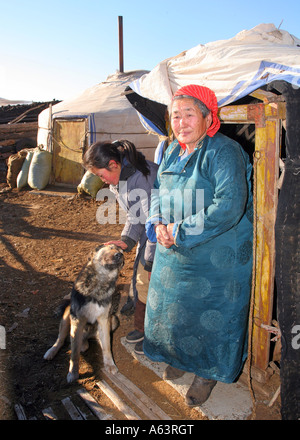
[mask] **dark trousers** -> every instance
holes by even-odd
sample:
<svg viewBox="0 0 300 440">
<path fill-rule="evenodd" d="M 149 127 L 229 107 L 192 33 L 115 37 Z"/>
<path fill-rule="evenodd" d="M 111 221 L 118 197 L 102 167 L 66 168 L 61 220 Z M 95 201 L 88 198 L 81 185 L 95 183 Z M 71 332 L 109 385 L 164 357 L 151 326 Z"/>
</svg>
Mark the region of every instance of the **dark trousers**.
<svg viewBox="0 0 300 440">
<path fill-rule="evenodd" d="M 144 322 L 145 316 L 146 304 L 142 303 L 139 299 L 137 299 L 135 308 L 134 323 L 134 328 L 140 332 L 144 333 Z"/>
</svg>

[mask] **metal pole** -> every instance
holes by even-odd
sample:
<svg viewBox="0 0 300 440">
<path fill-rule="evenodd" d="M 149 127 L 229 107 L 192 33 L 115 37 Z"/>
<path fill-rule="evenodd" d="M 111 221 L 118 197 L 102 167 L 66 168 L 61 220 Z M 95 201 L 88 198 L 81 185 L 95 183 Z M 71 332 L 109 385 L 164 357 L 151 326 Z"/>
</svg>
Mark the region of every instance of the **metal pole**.
<svg viewBox="0 0 300 440">
<path fill-rule="evenodd" d="M 124 67 L 123 62 L 124 64 L 123 55 L 123 17 L 121 16 L 118 17 L 119 33 L 119 70 L 120 72 L 124 72 Z"/>
</svg>

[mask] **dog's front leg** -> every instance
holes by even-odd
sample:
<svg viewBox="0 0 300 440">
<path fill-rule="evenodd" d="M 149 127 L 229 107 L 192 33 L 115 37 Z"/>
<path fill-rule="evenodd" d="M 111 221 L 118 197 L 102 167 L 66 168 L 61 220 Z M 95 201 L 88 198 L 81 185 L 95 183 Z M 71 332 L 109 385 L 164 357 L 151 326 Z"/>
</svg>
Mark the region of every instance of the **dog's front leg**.
<svg viewBox="0 0 300 440">
<path fill-rule="evenodd" d="M 83 335 L 83 331 L 86 324 L 86 321 L 82 319 L 78 319 L 71 316 L 71 328 L 70 332 L 71 336 L 71 357 L 69 367 L 69 372 L 67 376 L 67 382 L 70 383 L 78 379 L 79 375 L 79 365 L 80 353 Z"/>
<path fill-rule="evenodd" d="M 118 371 L 113 359 L 111 350 L 110 325 L 110 319 L 108 319 L 108 316 L 100 316 L 98 319 L 98 326 L 99 338 L 101 345 L 103 358 L 104 368 L 108 370 L 112 374 L 116 374 Z"/>
</svg>

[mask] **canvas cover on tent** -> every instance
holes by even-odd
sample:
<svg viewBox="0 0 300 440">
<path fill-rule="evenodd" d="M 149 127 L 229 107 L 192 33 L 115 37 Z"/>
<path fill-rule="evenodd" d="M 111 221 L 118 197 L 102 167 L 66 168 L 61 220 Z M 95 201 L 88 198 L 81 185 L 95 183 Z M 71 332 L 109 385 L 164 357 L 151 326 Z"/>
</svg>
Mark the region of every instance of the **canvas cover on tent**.
<svg viewBox="0 0 300 440">
<path fill-rule="evenodd" d="M 137 114 L 124 95 L 124 91 L 127 85 L 148 72 L 143 70 L 122 73 L 118 72 L 108 77 L 104 82 L 92 87 L 73 99 L 64 101 L 49 108 L 40 113 L 38 121 L 38 135 L 37 139 L 38 145 L 53 153 L 52 170 L 53 170 L 52 183 L 58 183 L 76 185 L 80 182 L 84 172 L 81 164 L 83 155 L 87 147 L 97 141 L 127 139 L 134 143 L 139 150 L 143 152 L 147 159 L 153 160 L 155 149 L 157 145 L 157 137 L 147 133 L 146 129 L 141 125 Z"/>
<path fill-rule="evenodd" d="M 273 24 L 260 24 L 252 29 L 242 31 L 231 39 L 212 42 L 192 48 L 174 57 L 166 59 L 157 65 L 152 71 L 131 83 L 129 87 L 134 93 L 126 95 L 138 112 L 142 123 L 145 127 L 161 136 L 168 135 L 165 121 L 165 112 L 174 92 L 181 87 L 192 83 L 206 86 L 212 89 L 217 97 L 219 107 L 235 102 L 257 89 L 276 80 L 281 80 L 290 83 L 296 87 L 300 87 L 300 40 L 286 31 L 277 29 Z M 156 156 L 157 163 L 161 158 L 161 152 L 158 148 Z"/>
</svg>

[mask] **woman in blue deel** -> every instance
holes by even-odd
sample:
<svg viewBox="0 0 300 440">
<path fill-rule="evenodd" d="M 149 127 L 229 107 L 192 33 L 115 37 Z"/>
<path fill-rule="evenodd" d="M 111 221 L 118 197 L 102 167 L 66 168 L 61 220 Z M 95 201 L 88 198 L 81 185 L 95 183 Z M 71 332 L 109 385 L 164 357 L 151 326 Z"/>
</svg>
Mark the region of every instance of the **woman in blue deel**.
<svg viewBox="0 0 300 440">
<path fill-rule="evenodd" d="M 217 100 L 213 91 L 203 86 L 191 85 L 180 88 L 174 95 L 171 106 L 171 124 L 176 139 L 168 148 L 158 171 L 149 217 L 146 226 L 148 238 L 157 243 L 146 307 L 144 352 L 151 360 L 167 362 L 164 378 L 173 380 L 187 372 L 194 372 L 194 380 L 186 395 L 186 401 L 189 406 L 199 406 L 207 400 L 217 381 L 230 383 L 237 379 L 247 355 L 247 334 L 252 265 L 252 218 L 251 165 L 247 155 L 239 144 L 218 132 L 220 124 L 217 114 Z"/>
</svg>

